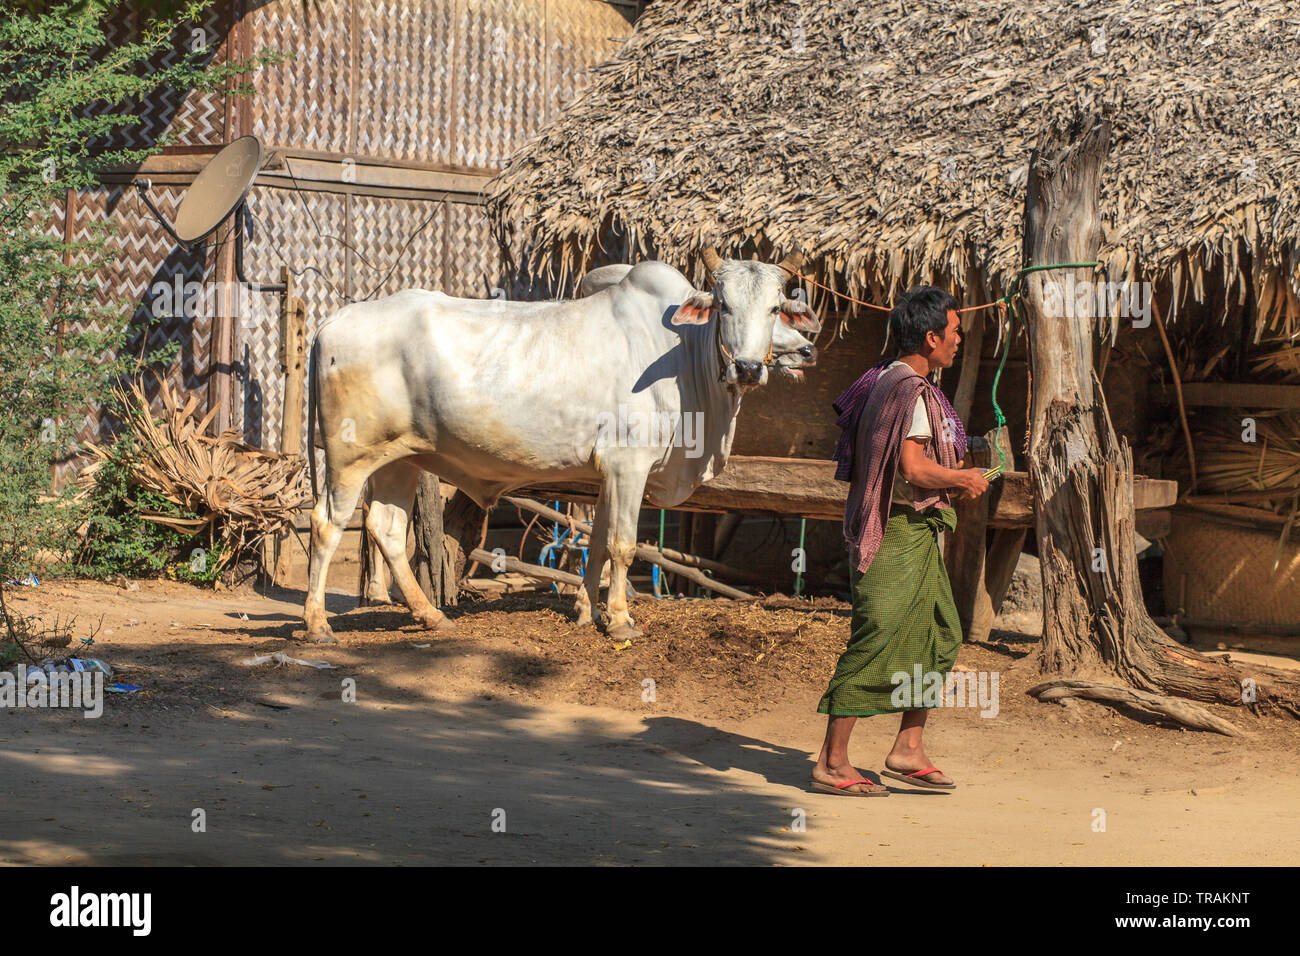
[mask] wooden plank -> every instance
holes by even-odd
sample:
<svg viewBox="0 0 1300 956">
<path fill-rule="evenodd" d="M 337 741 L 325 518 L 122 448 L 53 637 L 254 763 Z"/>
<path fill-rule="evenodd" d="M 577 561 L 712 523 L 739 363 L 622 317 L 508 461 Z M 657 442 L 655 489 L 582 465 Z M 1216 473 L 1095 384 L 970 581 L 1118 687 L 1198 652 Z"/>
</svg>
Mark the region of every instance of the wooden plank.
<svg viewBox="0 0 1300 956">
<path fill-rule="evenodd" d="M 1182 384 L 1184 403 L 1189 406 L 1270 409 L 1300 409 L 1300 385 L 1275 384 L 1194 382 Z M 1175 391 L 1166 385 L 1156 393 L 1161 402 L 1172 405 L 1176 400 Z"/>
<path fill-rule="evenodd" d="M 647 498 L 651 507 L 671 507 L 677 510 L 789 515 L 841 522 L 849 485 L 834 480 L 835 462 L 826 460 L 733 456 L 722 474 L 699 488 L 682 504 L 666 506 Z M 993 482 L 990 492 L 990 527 L 1031 527 L 1034 519 L 1028 473 L 1012 471 Z M 1134 478 L 1134 497 L 1137 510 L 1171 507 L 1177 499 L 1177 482 L 1138 477 Z M 532 497 L 544 496 L 593 503 L 597 489 L 594 481 L 532 486 L 517 493 Z"/>
<path fill-rule="evenodd" d="M 365 187 L 460 193 L 476 197 L 491 179 L 492 173 L 452 172 L 433 167 L 371 157 L 349 157 L 355 161 L 345 180 L 343 157 L 325 155 L 306 150 L 264 148 L 266 160 L 258 180 L 259 185 L 293 186 L 289 172 L 300 184 L 319 183 Z M 138 165 L 105 170 L 103 177 L 106 181 L 130 181 L 138 177 L 148 177 L 160 183 L 186 184 L 201 170 L 217 151 L 215 147 L 197 147 L 186 153 L 170 153 L 151 155 Z"/>
<path fill-rule="evenodd" d="M 359 186 L 378 186 L 394 188 L 457 192 L 478 195 L 491 177 L 481 175 L 443 172 L 434 170 L 407 168 L 382 164 L 363 164 L 357 161 L 351 168 L 350 179 L 344 179 L 344 166 L 342 160 L 327 160 L 286 157 L 286 179 L 289 173 L 301 183 L 306 181 L 340 183 L 351 182 Z M 270 178 L 276 174 L 269 170 L 264 175 Z"/>
<path fill-rule="evenodd" d="M 991 503 L 987 495 L 974 500 L 960 499 L 954 502 L 957 524 L 955 532 L 946 536 L 944 562 L 949 574 L 954 599 L 963 631 L 968 636 L 980 626 L 976 620 L 979 594 L 983 589 L 985 576 L 986 534 Z M 987 469 L 991 465 L 992 445 L 968 454 L 966 463 Z M 997 435 L 991 432 L 983 436 L 987 441 L 997 441 Z M 963 368 L 962 383 L 967 382 L 967 371 Z M 971 363 L 971 368 L 977 368 L 976 363 Z"/>
</svg>

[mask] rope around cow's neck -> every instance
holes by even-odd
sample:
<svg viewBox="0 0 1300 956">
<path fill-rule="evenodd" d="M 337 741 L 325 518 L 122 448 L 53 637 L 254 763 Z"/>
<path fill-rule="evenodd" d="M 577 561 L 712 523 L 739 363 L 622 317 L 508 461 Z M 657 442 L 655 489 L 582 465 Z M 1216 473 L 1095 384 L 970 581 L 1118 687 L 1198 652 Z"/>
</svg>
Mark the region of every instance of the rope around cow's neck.
<svg viewBox="0 0 1300 956">
<path fill-rule="evenodd" d="M 725 382 L 727 369 L 729 365 L 735 364 L 735 359 L 723 342 L 721 330 L 721 319 L 719 314 L 714 317 L 716 347 L 719 360 L 719 382 Z M 774 354 L 774 344 L 769 336 L 769 345 L 767 355 L 762 364 L 766 368 L 775 367 Z M 793 351 L 784 351 L 780 354 L 793 354 Z"/>
</svg>

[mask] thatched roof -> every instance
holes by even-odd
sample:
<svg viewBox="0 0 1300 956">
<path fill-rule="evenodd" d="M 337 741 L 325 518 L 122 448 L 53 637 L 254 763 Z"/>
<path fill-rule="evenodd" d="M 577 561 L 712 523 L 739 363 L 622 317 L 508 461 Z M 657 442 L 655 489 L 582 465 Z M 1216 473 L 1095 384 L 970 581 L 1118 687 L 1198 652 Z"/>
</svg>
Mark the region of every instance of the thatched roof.
<svg viewBox="0 0 1300 956">
<path fill-rule="evenodd" d="M 1108 228 L 1102 255 L 1110 278 L 1136 277 L 1174 285 L 1180 302 L 1211 299 L 1207 271 L 1222 271 L 1231 300 L 1258 297 L 1258 328 L 1300 329 L 1300 17 L 1292 0 L 1132 0 L 1126 3 L 1085 0 L 660 0 L 649 7 L 615 59 L 597 69 L 588 91 L 518 154 L 488 189 L 496 236 L 517 267 L 567 280 L 589 263 L 598 238 L 620 230 L 635 256 L 652 255 L 695 271 L 695 252 L 710 243 L 733 255 L 779 254 L 798 248 L 817 258 L 820 278 L 874 302 L 921 280 L 949 285 L 971 302 L 1002 289 L 1021 262 L 1021 220 L 1028 155 L 1044 125 L 1083 112 L 1104 111 L 1115 127 L 1101 195 Z"/>
</svg>

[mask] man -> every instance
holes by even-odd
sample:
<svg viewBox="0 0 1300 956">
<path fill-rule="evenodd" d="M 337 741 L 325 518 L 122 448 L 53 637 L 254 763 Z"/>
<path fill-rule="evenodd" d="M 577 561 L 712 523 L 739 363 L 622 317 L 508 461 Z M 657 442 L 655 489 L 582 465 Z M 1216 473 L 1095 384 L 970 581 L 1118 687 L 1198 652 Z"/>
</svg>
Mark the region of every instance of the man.
<svg viewBox="0 0 1300 956">
<path fill-rule="evenodd" d="M 938 544 L 938 532 L 956 530 L 952 498 L 976 498 L 989 488 L 981 469 L 959 467 L 967 448 L 961 422 L 930 375 L 953 365 L 962 337 L 954 298 L 938 288 L 924 287 L 910 290 L 889 314 L 890 334 L 899 349 L 898 357 L 875 365 L 834 403 L 845 431 L 835 456 L 841 463 L 836 477 L 851 482 L 843 525 L 850 554 L 853 610 L 850 640 L 817 710 L 828 715 L 826 737 L 812 776 L 813 790 L 852 796 L 887 796 L 889 789 L 865 779 L 850 763 L 848 745 L 857 717 L 900 712 L 900 728 L 882 774 L 929 789 L 953 789 L 956 785 L 928 761 L 921 739 L 928 711 L 910 692 L 898 695 L 900 672 L 913 682 L 917 670 L 944 679 L 955 661 L 961 640 L 958 615 Z"/>
</svg>

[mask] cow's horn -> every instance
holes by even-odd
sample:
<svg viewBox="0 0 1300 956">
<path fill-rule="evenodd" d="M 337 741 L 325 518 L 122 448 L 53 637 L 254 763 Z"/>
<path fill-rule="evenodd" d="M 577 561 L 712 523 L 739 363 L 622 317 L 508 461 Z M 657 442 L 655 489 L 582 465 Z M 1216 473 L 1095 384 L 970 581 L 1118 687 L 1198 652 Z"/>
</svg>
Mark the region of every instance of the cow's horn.
<svg viewBox="0 0 1300 956">
<path fill-rule="evenodd" d="M 803 254 L 796 251 L 786 256 L 779 265 L 784 270 L 793 275 L 799 271 L 802 266 L 804 259 Z"/>
<path fill-rule="evenodd" d="M 701 254 L 703 263 L 706 269 L 711 276 L 722 262 L 721 257 L 716 247 L 709 246 L 703 249 Z"/>
</svg>

